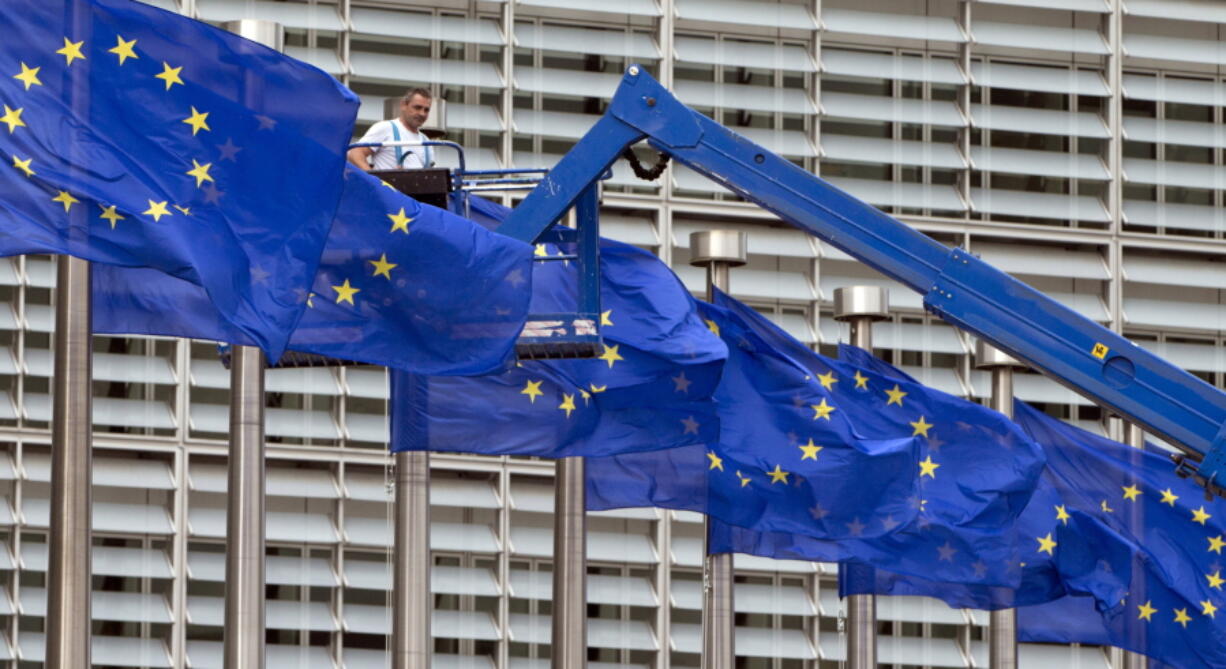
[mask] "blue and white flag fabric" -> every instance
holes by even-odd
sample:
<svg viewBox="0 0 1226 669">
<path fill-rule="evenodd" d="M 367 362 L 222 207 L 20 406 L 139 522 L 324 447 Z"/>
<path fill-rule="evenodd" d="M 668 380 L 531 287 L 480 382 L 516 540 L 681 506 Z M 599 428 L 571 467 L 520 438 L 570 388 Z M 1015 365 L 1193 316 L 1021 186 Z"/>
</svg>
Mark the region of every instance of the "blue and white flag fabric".
<svg viewBox="0 0 1226 669">
<path fill-rule="evenodd" d="M 311 290 L 300 289 L 296 297 L 306 308 L 290 339 L 290 349 L 334 358 L 432 374 L 481 374 L 506 370 L 527 313 L 531 275 L 531 246 L 485 229 L 471 221 L 404 195 L 351 165 L 345 169 L 344 192 Z M 185 282 L 162 278 L 146 270 L 98 267 L 94 279 L 94 330 L 100 333 L 180 336 L 241 344 L 250 343 L 209 305 L 201 290 Z"/>
<path fill-rule="evenodd" d="M 884 376 L 875 367 L 834 360 L 812 353 L 751 309 L 722 294 L 706 312 L 729 346 L 729 362 L 717 397 L 720 401 L 721 439 L 700 463 L 691 449 L 616 457 L 589 466 L 589 509 L 655 505 L 706 512 L 711 518 L 713 552 L 745 552 L 770 557 L 835 561 L 853 559 L 923 575 L 941 574 L 955 580 L 1008 584 L 1018 579 L 1002 562 L 1016 556 L 1016 540 L 1000 532 L 1024 506 L 1043 463 L 1039 448 L 1001 414 L 924 387 L 904 376 Z M 703 468 L 708 473 L 706 487 L 693 484 Z"/>
<path fill-rule="evenodd" d="M 391 409 L 392 451 L 420 450 L 563 457 L 575 455 L 598 457 L 621 453 L 673 448 L 716 440 L 719 431 L 712 396 L 728 351 L 722 341 L 707 328 L 686 288 L 664 263 L 646 251 L 613 241 L 601 240 L 600 284 L 602 353 L 598 358 L 581 360 L 524 361 L 503 374 L 476 378 L 449 378 L 393 372 Z M 577 311 L 577 267 L 569 262 L 550 261 L 532 272 L 531 313 L 572 313 Z M 542 245 L 534 253 L 556 257 L 559 248 Z M 488 215 L 504 216 L 506 209 L 491 206 Z"/>
<path fill-rule="evenodd" d="M 358 98 L 326 73 L 263 46 L 202 23 L 129 0 L 9 0 L 0 14 L 0 62 L 0 152 L 9 172 L 0 179 L 0 256 L 34 253 L 67 254 L 104 264 L 148 268 L 201 286 L 215 314 L 275 358 L 279 356 L 304 308 L 297 293 L 310 287 L 341 192 L 346 148 L 358 107 Z"/>
</svg>

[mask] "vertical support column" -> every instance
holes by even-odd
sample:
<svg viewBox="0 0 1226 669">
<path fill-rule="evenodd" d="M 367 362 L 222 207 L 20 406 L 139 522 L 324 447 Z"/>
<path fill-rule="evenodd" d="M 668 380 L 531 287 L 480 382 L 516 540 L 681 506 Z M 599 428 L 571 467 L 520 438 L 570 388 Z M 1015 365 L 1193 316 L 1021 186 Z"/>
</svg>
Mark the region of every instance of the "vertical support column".
<svg viewBox="0 0 1226 669">
<path fill-rule="evenodd" d="M 1015 368 L 1025 368 L 1022 363 L 980 339 L 976 343 L 975 356 L 976 368 L 991 371 L 992 379 L 991 408 L 1013 419 L 1013 373 Z M 989 665 L 991 669 L 1018 669 L 1017 633 L 1017 615 L 1016 608 L 990 611 L 989 644 Z"/>
<path fill-rule="evenodd" d="M 227 669 L 262 669 L 265 664 L 265 505 L 264 373 L 266 363 L 263 353 L 256 347 L 237 346 L 232 349 L 231 369 L 230 442 L 228 463 L 225 618 L 223 637 L 223 666 Z M 261 20 L 244 19 L 222 23 L 224 29 L 279 51 L 284 50 L 284 29 L 279 23 Z"/>
<path fill-rule="evenodd" d="M 1132 423 L 1125 423 L 1124 443 L 1135 448 L 1140 449 L 1144 447 L 1144 432 L 1140 426 Z M 1148 658 L 1141 654 L 1125 650 L 1121 669 L 1148 669 Z M 1135 527 L 1144 527 L 1144 517 L 1132 519 Z M 1135 513 L 1144 513 L 1142 505 L 1135 505 Z"/>
<path fill-rule="evenodd" d="M 92 399 L 91 275 L 89 262 L 68 255 L 57 258 L 56 317 L 54 340 L 53 415 L 51 453 L 51 500 L 46 628 L 46 666 L 57 669 L 72 669 L 91 666 L 91 599 Z"/>
<path fill-rule="evenodd" d="M 431 590 L 431 562 L 429 517 L 430 455 L 425 450 L 395 453 L 395 493 L 393 571 L 393 652 L 392 669 L 429 669 L 432 658 L 431 620 L 433 605 Z"/>
<path fill-rule="evenodd" d="M 580 669 L 586 666 L 587 648 L 586 577 L 586 493 L 585 462 L 582 457 L 567 457 L 557 460 L 555 474 L 555 494 L 552 635 L 551 668 L 556 669 Z M 582 250 L 594 248 L 598 241 L 599 197 L 598 185 L 586 189 L 576 201 L 575 210 L 581 245 L 580 254 L 580 313 L 598 313 L 599 257 L 585 258 Z"/>
<path fill-rule="evenodd" d="M 586 666 L 587 649 L 585 463 L 583 457 L 566 457 L 556 462 L 552 631 L 552 669 L 581 669 Z"/>
<path fill-rule="evenodd" d="M 704 568 L 703 579 L 704 595 L 702 620 L 703 642 L 701 663 L 702 669 L 733 669 L 735 660 L 734 591 L 734 574 L 733 555 L 729 553 L 713 555 L 709 553 L 709 521 L 704 521 Z M 715 290 L 730 291 L 730 268 L 747 263 L 747 233 L 729 230 L 693 232 L 690 237 L 691 264 L 707 268 L 707 300 L 713 302 Z"/>
<path fill-rule="evenodd" d="M 884 287 L 870 286 L 851 286 L 836 289 L 834 296 L 835 310 L 834 319 L 849 322 L 851 344 L 868 351 L 872 352 L 872 322 L 888 319 L 888 292 Z M 849 628 L 847 647 L 848 669 L 877 669 L 877 628 L 876 599 L 874 594 L 856 594 L 848 597 L 848 612 Z M 843 568 L 847 578 L 860 582 L 872 583 L 875 579 L 872 567 L 858 563 L 844 563 Z"/>
</svg>

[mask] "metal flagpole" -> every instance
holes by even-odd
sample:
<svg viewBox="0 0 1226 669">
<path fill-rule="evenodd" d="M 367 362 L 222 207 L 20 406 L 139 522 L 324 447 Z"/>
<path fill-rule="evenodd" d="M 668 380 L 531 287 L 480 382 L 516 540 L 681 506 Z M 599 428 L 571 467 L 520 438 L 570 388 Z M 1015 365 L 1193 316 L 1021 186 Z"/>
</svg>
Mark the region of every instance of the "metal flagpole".
<svg viewBox="0 0 1226 669">
<path fill-rule="evenodd" d="M 89 262 L 71 256 L 60 256 L 57 261 L 55 344 L 51 457 L 51 500 L 46 631 L 46 666 L 57 669 L 72 669 L 91 666 L 91 575 L 92 395 L 91 278 Z"/>
<path fill-rule="evenodd" d="M 1124 439 L 1126 444 L 1139 449 L 1144 447 L 1144 432 L 1140 426 L 1132 423 L 1125 423 L 1125 432 Z M 1148 659 L 1145 655 L 1125 650 L 1123 658 L 1122 669 L 1148 669 Z M 1134 527 L 1144 527 L 1143 518 L 1134 518 Z M 1144 513 L 1138 504 L 1135 513 Z"/>
<path fill-rule="evenodd" d="M 872 352 L 872 322 L 888 318 L 888 293 L 885 288 L 874 286 L 850 286 L 836 289 L 834 295 L 834 319 L 849 322 L 851 344 L 868 351 Z M 874 594 L 856 594 L 848 597 L 848 617 L 850 630 L 848 635 L 847 654 L 849 669 L 877 669 L 877 632 L 876 599 Z M 854 573 L 854 579 L 871 581 L 873 568 L 857 563 L 849 563 L 844 568 L 850 573 Z"/>
<path fill-rule="evenodd" d="M 1025 365 L 981 339 L 977 343 L 975 351 L 975 364 L 977 369 L 991 370 L 992 380 L 991 408 L 1009 417 L 1013 418 L 1013 374 L 1015 368 L 1022 369 Z M 1018 669 L 1017 633 L 1017 615 L 1016 608 L 990 611 L 989 644 L 989 665 L 991 669 Z"/>
<path fill-rule="evenodd" d="M 257 347 L 235 346 L 231 351 L 230 441 L 228 467 L 225 607 L 223 666 L 227 669 L 262 669 L 265 665 L 265 496 L 264 384 L 265 357 Z M 222 23 L 224 29 L 277 50 L 283 50 L 284 32 L 281 25 L 271 21 L 244 19 Z"/>
<path fill-rule="evenodd" d="M 586 562 L 586 484 L 584 457 L 563 457 L 556 462 L 555 478 L 554 557 L 552 581 L 552 669 L 579 669 L 586 667 L 587 649 Z M 585 243 L 595 243 L 599 213 L 599 191 L 594 185 L 584 191 L 575 204 L 576 219 Z M 599 282 L 599 265 L 582 267 L 581 282 Z M 580 306 L 595 310 L 594 305 L 586 304 Z"/>
<path fill-rule="evenodd" d="M 702 669 L 732 669 L 735 661 L 734 592 L 734 572 L 733 555 L 729 553 L 709 555 L 704 544 L 704 594 L 702 626 L 703 636 Z M 714 230 L 690 233 L 691 265 L 707 267 L 707 300 L 713 302 L 715 289 L 730 291 L 730 267 L 745 265 L 747 258 L 747 233 L 728 230 Z M 710 542 L 706 523 L 704 521 L 704 543 Z"/>
<path fill-rule="evenodd" d="M 425 450 L 395 453 L 395 498 L 393 570 L 393 644 L 392 669 L 429 669 L 432 660 L 431 621 L 432 612 L 430 535 L 429 518 L 430 456 Z"/>
</svg>

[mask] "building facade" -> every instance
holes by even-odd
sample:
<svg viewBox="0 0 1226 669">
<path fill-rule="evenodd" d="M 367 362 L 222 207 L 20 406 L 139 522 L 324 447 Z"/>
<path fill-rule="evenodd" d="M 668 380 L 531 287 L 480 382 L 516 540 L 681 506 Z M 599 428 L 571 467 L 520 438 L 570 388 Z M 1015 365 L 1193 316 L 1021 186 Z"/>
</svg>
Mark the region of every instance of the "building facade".
<svg viewBox="0 0 1226 669">
<path fill-rule="evenodd" d="M 1195 0 L 435 0 L 160 0 L 165 8 L 212 22 L 263 17 L 286 25 L 288 51 L 331 72 L 363 97 L 360 129 L 382 117 L 383 100 L 421 83 L 447 101 L 447 125 L 474 167 L 551 166 L 602 113 L 625 67 L 638 62 L 699 110 L 950 245 L 960 245 L 1220 387 L 1226 370 L 1225 229 L 1226 4 Z M 97 667 L 220 667 L 222 640 L 228 378 L 210 342 L 98 336 L 95 345 L 94 659 Z M 384 372 L 358 369 L 271 370 L 268 375 L 268 666 L 384 667 L 388 648 L 391 523 Z M 974 399 L 988 395 L 988 378 L 973 368 L 971 339 L 922 312 L 921 298 L 677 165 L 655 183 L 637 180 L 623 161 L 603 190 L 602 232 L 659 253 L 698 294 L 704 277 L 688 264 L 690 231 L 726 227 L 750 231 L 749 264 L 732 272 L 732 292 L 825 353 L 847 334 L 830 316 L 834 288 L 865 283 L 891 286 L 892 319 L 876 326 L 876 352 L 932 386 Z M 549 664 L 552 466 L 543 460 L 435 455 L 432 494 L 436 668 L 547 668 Z M 0 666 L 41 666 L 46 593 L 53 260 L 29 257 L 0 260 L 0 497 Z M 700 665 L 701 521 L 696 515 L 649 510 L 591 514 L 589 546 L 590 666 L 681 669 Z M 828 565 L 737 557 L 737 665 L 750 669 L 827 669 L 845 658 L 844 606 Z M 880 660 L 896 667 L 986 667 L 986 615 L 919 598 L 881 598 Z M 1090 402 L 1035 374 L 1017 378 L 1017 395 L 1100 434 L 1120 429 Z M 1026 646 L 1023 667 L 1108 667 L 1113 654 L 1100 648 Z"/>
</svg>

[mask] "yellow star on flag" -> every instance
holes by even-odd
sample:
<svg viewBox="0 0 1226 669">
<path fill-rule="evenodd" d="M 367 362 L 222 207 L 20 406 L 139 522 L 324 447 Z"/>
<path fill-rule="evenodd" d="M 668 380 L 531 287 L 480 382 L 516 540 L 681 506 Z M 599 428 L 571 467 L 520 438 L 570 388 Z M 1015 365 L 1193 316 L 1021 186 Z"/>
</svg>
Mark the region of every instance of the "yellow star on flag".
<svg viewBox="0 0 1226 669">
<path fill-rule="evenodd" d="M 602 343 L 605 352 L 597 358 L 606 361 L 610 369 L 613 367 L 616 361 L 621 361 L 625 359 L 618 353 L 620 345 L 616 344 L 611 347 Z"/>
<path fill-rule="evenodd" d="M 720 334 L 720 329 L 718 325 L 715 321 L 708 319 L 703 319 L 711 332 L 717 336 L 721 335 Z"/>
<path fill-rule="evenodd" d="M 575 394 L 564 394 L 562 403 L 557 408 L 566 412 L 566 417 L 570 418 L 572 412 L 576 409 L 575 400 Z"/>
<path fill-rule="evenodd" d="M 1180 498 L 1176 495 L 1168 488 L 1162 492 L 1162 498 L 1159 503 L 1165 503 L 1173 507 L 1175 506 L 1175 502 Z"/>
<path fill-rule="evenodd" d="M 1134 484 L 1133 485 L 1122 487 L 1123 493 L 1125 500 L 1136 501 L 1138 496 L 1143 492 Z"/>
<path fill-rule="evenodd" d="M 194 168 L 186 172 L 187 175 L 192 176 L 196 179 L 196 184 L 199 189 L 205 182 L 215 182 L 209 173 L 212 165 L 209 163 L 201 164 L 193 158 L 192 160 Z"/>
<path fill-rule="evenodd" d="M 1152 599 L 1138 606 L 1139 612 L 1138 619 L 1142 619 L 1150 623 L 1153 614 L 1158 610 L 1152 607 Z"/>
<path fill-rule="evenodd" d="M 534 257 L 546 257 L 550 254 L 548 254 L 546 245 L 542 243 L 537 243 L 534 248 Z"/>
<path fill-rule="evenodd" d="M 152 216 L 157 223 L 162 216 L 172 215 L 167 208 L 168 204 L 168 201 L 157 202 L 148 199 L 149 207 L 143 214 Z"/>
<path fill-rule="evenodd" d="M 1222 553 L 1222 549 L 1226 544 L 1226 540 L 1223 540 L 1222 534 L 1215 537 L 1208 537 L 1209 545 L 1208 551 L 1220 554 Z"/>
<path fill-rule="evenodd" d="M 1100 502 L 1100 507 L 1103 512 L 1108 513 L 1113 513 L 1114 509 L 1110 507 L 1105 499 Z"/>
<path fill-rule="evenodd" d="M 739 470 L 735 472 L 737 477 L 740 482 L 740 487 L 745 487 L 751 482 L 751 478 L 743 475 Z"/>
<path fill-rule="evenodd" d="M 62 190 L 51 200 L 63 204 L 65 212 L 68 212 L 73 204 L 79 203 L 79 201 L 69 193 Z"/>
<path fill-rule="evenodd" d="M 356 306 L 353 297 L 357 293 L 361 290 L 351 286 L 349 279 L 345 279 L 342 285 L 338 286 L 332 286 L 332 289 L 337 292 L 336 303 L 347 302 L 352 305 Z"/>
<path fill-rule="evenodd" d="M 1218 571 L 1212 574 L 1206 574 L 1206 578 L 1208 582 L 1209 587 L 1216 589 L 1221 590 L 1223 583 L 1226 583 L 1226 579 L 1224 579 L 1220 576 L 1221 572 L 1219 569 Z"/>
<path fill-rule="evenodd" d="M 1044 537 L 1035 537 L 1039 544 L 1038 552 L 1054 555 L 1053 549 L 1058 545 L 1051 537 L 1051 533 L 1049 533 Z"/>
<path fill-rule="evenodd" d="M 133 48 L 136 43 L 136 39 L 125 41 L 121 36 L 117 35 L 117 45 L 107 51 L 109 53 L 116 54 L 119 59 L 119 63 L 121 67 L 128 58 L 139 59 Z"/>
<path fill-rule="evenodd" d="M 887 402 L 887 406 L 894 404 L 901 406 L 903 406 L 903 399 L 908 393 L 901 390 L 899 385 L 897 383 L 893 389 L 889 389 L 885 391 L 889 398 Z"/>
<path fill-rule="evenodd" d="M 192 135 L 194 136 L 202 129 L 210 132 L 211 130 L 207 123 L 207 118 L 210 112 L 200 112 L 192 105 L 190 117 L 181 121 L 192 127 Z"/>
<path fill-rule="evenodd" d="M 65 36 L 63 47 L 54 53 L 64 55 L 66 59 L 66 66 L 70 66 L 74 59 L 86 59 L 81 50 L 85 41 L 72 42 Z"/>
<path fill-rule="evenodd" d="M 612 309 L 601 312 L 600 326 L 607 326 L 611 327 L 615 325 L 611 320 L 611 315 Z"/>
<path fill-rule="evenodd" d="M 712 451 L 708 451 L 706 456 L 710 459 L 709 470 L 713 470 L 718 469 L 722 471 L 724 470 L 722 458 Z"/>
<path fill-rule="evenodd" d="M 23 161 L 19 159 L 16 155 L 12 155 L 13 162 L 13 166 L 24 173 L 28 178 L 36 174 L 31 168 L 32 158 L 28 158 Z"/>
<path fill-rule="evenodd" d="M 862 373 L 857 369 L 854 375 L 855 385 L 855 389 L 867 389 L 867 383 L 869 378 L 861 374 Z"/>
<path fill-rule="evenodd" d="M 923 436 L 927 439 L 929 437 L 928 430 L 935 425 L 926 422 L 925 417 L 922 415 L 918 421 L 908 423 L 914 428 L 913 436 Z"/>
<path fill-rule="evenodd" d="M 41 67 L 29 68 L 24 62 L 20 62 L 21 72 L 12 77 L 23 82 L 26 91 L 28 91 L 32 85 L 42 85 L 42 82 L 38 79 L 37 75 Z"/>
<path fill-rule="evenodd" d="M 184 85 L 184 81 L 180 78 L 180 74 L 183 68 L 182 66 L 173 68 L 167 63 L 163 62 L 164 72 L 154 75 L 155 78 L 162 79 L 165 83 L 168 92 L 174 84 Z"/>
<path fill-rule="evenodd" d="M 788 482 L 788 472 L 782 470 L 780 466 L 777 464 L 774 470 L 766 473 L 771 477 L 771 485 L 780 482 L 787 484 Z"/>
<path fill-rule="evenodd" d="M 117 222 L 126 218 L 118 213 L 115 205 L 105 206 L 99 204 L 100 208 L 104 211 L 100 214 L 100 218 L 108 221 L 112 229 L 115 229 Z"/>
<path fill-rule="evenodd" d="M 386 254 L 385 253 L 381 255 L 380 260 L 375 260 L 367 261 L 375 267 L 372 276 L 385 276 L 390 282 L 390 271 L 398 266 L 398 264 L 388 262 Z"/>
<path fill-rule="evenodd" d="M 1055 507 L 1057 514 L 1057 520 L 1061 522 L 1066 526 L 1070 517 L 1064 505 L 1056 505 Z"/>
<path fill-rule="evenodd" d="M 833 370 L 831 370 L 826 373 L 817 376 L 817 378 L 824 389 L 828 390 L 832 390 L 834 385 L 838 380 L 835 376 Z"/>
<path fill-rule="evenodd" d="M 589 388 L 593 394 L 601 393 L 606 391 L 608 386 L 606 385 L 602 386 L 598 386 L 594 384 L 589 384 Z"/>
<path fill-rule="evenodd" d="M 1208 519 L 1212 517 L 1211 514 L 1206 513 L 1203 506 L 1193 511 L 1193 521 L 1198 523 L 1204 525 Z"/>
<path fill-rule="evenodd" d="M 0 122 L 4 123 L 8 125 L 10 134 L 14 132 L 16 127 L 26 127 L 25 122 L 20 118 L 24 108 L 12 109 L 7 105 L 4 105 L 5 114 L 0 117 Z"/>
<path fill-rule="evenodd" d="M 1214 618 L 1215 616 L 1215 612 L 1219 609 L 1208 599 L 1205 600 L 1198 603 L 1202 606 L 1202 614 Z"/>
<path fill-rule="evenodd" d="M 530 400 L 530 403 L 535 403 L 536 399 L 544 394 L 540 389 L 543 381 L 534 381 L 528 380 L 524 388 L 520 392 L 520 394 L 524 394 L 528 396 Z"/>
<path fill-rule="evenodd" d="M 1175 615 L 1174 622 L 1181 624 L 1185 629 L 1188 623 L 1193 619 L 1188 615 L 1186 607 L 1183 609 L 1175 609 L 1174 611 Z"/>
<path fill-rule="evenodd" d="M 800 445 L 799 447 L 803 454 L 801 460 L 809 459 L 818 460 L 817 455 L 824 447 L 815 444 L 811 437 L 806 445 Z"/>
<path fill-rule="evenodd" d="M 935 479 L 935 472 L 941 465 L 931 460 L 931 455 L 927 455 L 925 460 L 918 463 L 921 469 L 920 477 L 927 476 Z"/>
<path fill-rule="evenodd" d="M 190 208 L 181 206 L 176 204 L 171 206 L 175 209 L 181 213 L 186 216 L 190 216 L 191 212 Z"/>
<path fill-rule="evenodd" d="M 402 231 L 406 234 L 409 234 L 408 225 L 414 218 L 406 216 L 404 208 L 402 206 L 397 214 L 387 214 L 388 218 L 393 222 L 393 226 L 389 232 L 394 232 L 398 230 Z"/>
<path fill-rule="evenodd" d="M 817 420 L 820 418 L 829 421 L 831 413 L 836 410 L 836 407 L 827 404 L 826 399 L 822 398 L 820 404 L 812 405 L 811 406 L 815 413 L 813 420 Z"/>
</svg>

